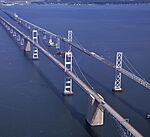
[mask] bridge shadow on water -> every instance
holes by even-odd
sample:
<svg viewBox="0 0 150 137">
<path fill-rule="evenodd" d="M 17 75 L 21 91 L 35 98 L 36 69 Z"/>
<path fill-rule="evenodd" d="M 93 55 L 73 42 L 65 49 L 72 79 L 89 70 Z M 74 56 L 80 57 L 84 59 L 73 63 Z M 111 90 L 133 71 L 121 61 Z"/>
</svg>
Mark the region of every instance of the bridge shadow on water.
<svg viewBox="0 0 150 137">
<path fill-rule="evenodd" d="M 91 137 L 102 137 L 103 135 L 102 136 L 103 132 L 102 134 L 103 127 L 101 126 L 92 127 L 86 122 L 85 118 L 86 116 L 76 110 L 71 103 L 72 97 L 73 96 L 67 96 L 67 97 L 63 95 L 60 91 L 48 78 L 36 65 L 29 56 L 31 55 L 27 53 L 24 53 L 24 54 L 26 58 L 29 62 L 32 66 L 33 64 L 34 69 L 36 69 L 36 70 L 40 76 L 44 81 L 45 82 L 47 83 L 50 89 L 52 89 L 53 93 L 58 97 L 66 108 L 70 111 L 73 118 L 77 120 L 80 124 L 86 131 Z"/>
<path fill-rule="evenodd" d="M 84 73 L 87 77 L 88 78 L 92 80 L 97 86 L 98 84 L 98 87 L 100 87 L 105 90 L 101 92 L 104 92 L 101 94 L 105 94 L 104 99 L 106 95 L 106 99 L 107 98 L 106 93 L 108 95 L 109 93 L 109 97 L 107 97 L 112 99 L 112 97 L 117 99 L 129 108 L 138 114 L 143 118 L 145 119 L 146 117 L 144 116 L 146 116 L 143 112 L 142 114 L 142 110 L 139 109 L 134 107 L 122 98 L 116 94 L 114 93 L 116 92 L 112 92 L 112 90 L 107 87 L 99 81 L 97 80 L 92 76 L 87 73 L 88 72 L 83 71 Z"/>
</svg>

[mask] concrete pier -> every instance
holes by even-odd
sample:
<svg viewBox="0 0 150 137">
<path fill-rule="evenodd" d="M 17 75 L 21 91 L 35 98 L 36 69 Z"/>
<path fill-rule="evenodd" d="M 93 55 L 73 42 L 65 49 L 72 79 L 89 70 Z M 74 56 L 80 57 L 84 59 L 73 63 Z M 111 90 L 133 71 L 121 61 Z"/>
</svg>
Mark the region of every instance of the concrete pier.
<svg viewBox="0 0 150 137">
<path fill-rule="evenodd" d="M 88 111 L 86 119 L 88 123 L 92 126 L 97 126 L 105 124 L 104 123 L 104 119 L 103 121 L 104 117 L 104 109 L 101 107 L 100 106 L 99 101 L 98 103 L 92 95 L 89 95 L 89 100 L 88 98 L 89 104 L 88 103 L 89 106 Z"/>
<path fill-rule="evenodd" d="M 30 40 L 29 42 L 26 38 L 25 41 L 25 50 L 26 52 L 30 52 L 31 51 L 30 42 Z"/>
</svg>

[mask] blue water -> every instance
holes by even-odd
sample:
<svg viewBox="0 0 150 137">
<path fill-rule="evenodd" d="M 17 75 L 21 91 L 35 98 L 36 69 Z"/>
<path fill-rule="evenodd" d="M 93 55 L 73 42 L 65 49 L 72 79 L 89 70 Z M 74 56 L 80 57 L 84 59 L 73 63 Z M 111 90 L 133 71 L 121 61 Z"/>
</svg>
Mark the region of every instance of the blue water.
<svg viewBox="0 0 150 137">
<path fill-rule="evenodd" d="M 1 26 L 0 27 L 0 96 L 0 136 L 5 137 L 118 137 L 122 135 L 117 125 L 109 114 L 105 113 L 105 122 L 104 126 L 98 127 L 91 127 L 86 123 L 85 119 L 87 111 L 87 96 L 75 83 L 73 88 L 74 94 L 72 97 L 65 97 L 62 95 L 64 86 L 64 73 L 40 53 L 40 61 L 33 62 L 30 55 L 25 54 L 21 48 L 12 40 Z M 39 6 L 35 5 L 22 6 L 2 7 L 9 12 L 15 12 L 20 16 L 55 33 L 67 36 L 67 31 L 71 29 L 76 37 L 84 47 L 102 55 L 115 63 L 115 55 L 117 51 L 122 51 L 125 56 L 147 81 L 150 81 L 150 76 L 149 72 L 150 68 L 149 62 L 150 54 L 150 5 L 120 5 L 98 6 L 94 5 L 90 6 L 45 5 Z M 73 51 L 75 56 L 84 73 L 96 91 L 100 93 L 110 105 L 114 107 L 120 114 L 126 118 L 129 118 L 131 124 L 145 137 L 150 137 L 150 121 L 145 119 L 147 112 L 150 112 L 150 91 L 123 76 L 122 84 L 123 92 L 119 93 L 113 93 L 112 89 L 114 82 L 114 70 L 104 65 L 99 63 L 95 60 L 74 50 Z"/>
</svg>

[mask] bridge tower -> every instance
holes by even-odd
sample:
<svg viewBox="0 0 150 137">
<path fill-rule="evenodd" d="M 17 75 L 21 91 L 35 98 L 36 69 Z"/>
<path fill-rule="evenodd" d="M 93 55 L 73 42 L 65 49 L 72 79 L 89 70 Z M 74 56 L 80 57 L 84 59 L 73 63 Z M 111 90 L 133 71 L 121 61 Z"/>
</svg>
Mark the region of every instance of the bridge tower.
<svg viewBox="0 0 150 137">
<path fill-rule="evenodd" d="M 70 46 L 68 51 L 66 52 L 65 53 L 65 73 L 67 69 L 67 71 L 72 71 L 72 57 L 71 46 L 69 45 Z M 64 95 L 73 95 L 72 86 L 72 78 L 67 76 L 68 77 L 65 77 L 64 93 Z M 71 42 L 72 42 L 72 31 L 68 31 L 68 41 Z"/>
<path fill-rule="evenodd" d="M 72 42 L 72 30 L 69 30 L 68 33 L 68 41 L 71 42 Z M 71 50 L 71 45 L 70 48 Z"/>
<path fill-rule="evenodd" d="M 38 31 L 37 30 L 33 30 L 32 33 L 32 38 L 35 43 L 38 43 Z M 33 49 L 33 55 L 32 59 L 35 60 L 37 60 L 39 58 L 38 53 L 38 48 L 34 46 Z"/>
<path fill-rule="evenodd" d="M 56 47 L 56 49 L 60 49 L 60 38 L 57 38 Z"/>
<path fill-rule="evenodd" d="M 117 91 L 122 91 L 121 84 L 121 80 L 122 76 L 121 78 L 121 72 L 116 71 L 122 68 L 122 54 L 124 53 L 120 52 L 117 52 L 116 59 L 116 67 L 115 78 L 115 82 L 113 90 L 114 91 L 119 92 Z"/>
</svg>

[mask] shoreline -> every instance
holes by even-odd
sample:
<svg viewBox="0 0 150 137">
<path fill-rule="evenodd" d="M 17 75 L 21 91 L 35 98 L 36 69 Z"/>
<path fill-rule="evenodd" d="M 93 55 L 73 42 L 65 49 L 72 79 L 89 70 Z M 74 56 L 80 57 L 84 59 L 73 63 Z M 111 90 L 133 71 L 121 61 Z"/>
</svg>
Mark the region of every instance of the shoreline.
<svg viewBox="0 0 150 137">
<path fill-rule="evenodd" d="M 150 3 L 150 2 L 133 2 L 129 1 L 131 2 L 124 2 L 126 3 L 118 2 L 108 2 L 94 3 L 44 3 L 38 2 L 24 3 L 20 2 L 22 3 L 15 3 L 17 2 L 13 3 L 10 3 L 0 4 L 0 6 L 11 6 L 18 5 L 22 6 L 27 5 L 63 5 L 78 6 L 83 6 L 81 5 L 86 6 L 95 6 L 93 5 L 98 6 L 103 6 L 107 5 L 105 6 L 109 5 L 107 6 L 112 5 L 149 5 Z"/>
</svg>

